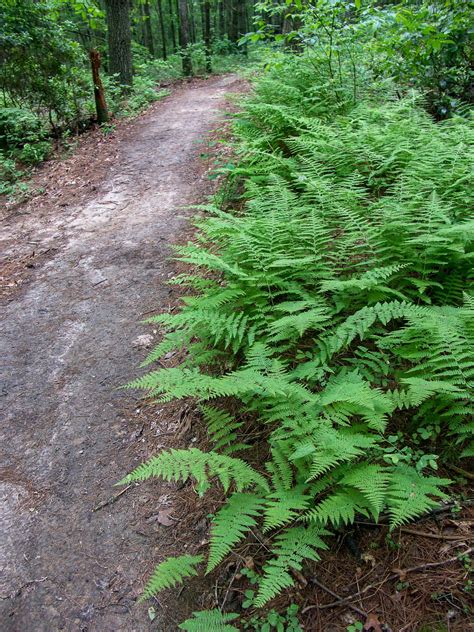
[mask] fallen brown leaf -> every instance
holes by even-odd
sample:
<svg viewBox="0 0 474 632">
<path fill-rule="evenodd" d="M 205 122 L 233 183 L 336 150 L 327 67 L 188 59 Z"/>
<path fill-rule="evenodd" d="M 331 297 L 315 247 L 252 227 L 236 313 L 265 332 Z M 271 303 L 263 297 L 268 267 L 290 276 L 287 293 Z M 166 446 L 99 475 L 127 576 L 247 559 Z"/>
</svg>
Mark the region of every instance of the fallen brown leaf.
<svg viewBox="0 0 474 632">
<path fill-rule="evenodd" d="M 157 517 L 157 522 L 162 525 L 165 526 L 173 526 L 177 521 L 176 519 L 172 518 L 171 513 L 172 515 L 172 509 L 164 509 L 166 510 L 159 511 Z"/>
<path fill-rule="evenodd" d="M 363 630 L 363 631 L 368 632 L 382 632 L 381 624 L 380 623 L 377 617 L 373 614 L 369 614 L 364 625 Z"/>
</svg>

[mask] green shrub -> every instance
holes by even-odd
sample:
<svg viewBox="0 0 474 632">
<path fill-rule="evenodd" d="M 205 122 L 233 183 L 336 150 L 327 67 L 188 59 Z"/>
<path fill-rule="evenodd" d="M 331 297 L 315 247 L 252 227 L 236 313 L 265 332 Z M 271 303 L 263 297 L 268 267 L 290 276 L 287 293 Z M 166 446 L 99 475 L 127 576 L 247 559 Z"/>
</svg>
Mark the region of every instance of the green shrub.
<svg viewBox="0 0 474 632">
<path fill-rule="evenodd" d="M 280 43 L 284 49 L 302 51 L 304 46 L 318 51 L 330 72 L 331 82 L 337 81 L 341 63 L 350 51 L 351 64 L 356 69 L 361 65 L 369 65 L 377 75 L 396 79 L 400 91 L 415 88 L 423 93 L 426 107 L 438 119 L 448 118 L 454 113 L 463 113 L 466 105 L 474 103 L 474 57 L 472 5 L 466 0 L 401 0 L 397 2 L 362 2 L 348 3 L 343 0 L 321 0 L 316 3 L 303 3 L 298 0 L 289 0 L 285 3 L 276 4 L 270 0 L 263 0 L 257 4 L 262 17 L 256 21 L 256 31 L 245 35 L 245 41 L 269 40 Z M 276 25 L 274 15 L 284 16 L 285 26 L 282 33 Z M 358 49 L 357 44 L 363 43 L 363 47 Z"/>
<path fill-rule="evenodd" d="M 0 7 L 0 22 L 2 26 L 0 33 L 0 60 L 2 68 L 0 75 L 0 85 L 4 95 L 8 95 L 14 104 L 18 103 L 36 112 L 45 112 L 56 118 L 57 123 L 62 123 L 79 100 L 90 97 L 90 80 L 87 85 L 87 93 L 83 83 L 78 78 L 78 70 L 87 67 L 86 57 L 80 46 L 67 35 L 67 28 L 73 29 L 73 25 L 66 20 L 61 22 L 53 18 L 50 4 L 28 2 L 4 2 Z"/>
<path fill-rule="evenodd" d="M 23 174 L 17 167 L 16 162 L 13 160 L 4 156 L 3 152 L 0 149 L 0 194 L 9 194 L 14 191 L 16 182 Z"/>
<path fill-rule="evenodd" d="M 46 134 L 43 123 L 39 117 L 30 110 L 22 108 L 10 107 L 0 108 L 0 145 L 5 149 L 19 148 L 28 143 L 34 143 L 44 139 Z"/>
<path fill-rule="evenodd" d="M 180 61 L 178 57 L 174 55 L 167 61 L 159 59 L 155 59 L 146 63 L 140 71 L 141 74 L 146 76 L 157 84 L 161 83 L 163 81 L 167 81 L 181 77 Z"/>
<path fill-rule="evenodd" d="M 137 75 L 134 79 L 134 84 L 125 101 L 121 101 L 119 110 L 120 116 L 128 116 L 140 112 L 150 104 L 166 96 L 169 92 L 165 90 L 157 90 L 155 81 L 146 75 Z"/>
<path fill-rule="evenodd" d="M 14 153 L 19 161 L 27 165 L 35 165 L 45 160 L 51 152 L 52 147 L 50 141 L 40 141 L 35 143 L 25 143 L 20 151 Z"/>
<path fill-rule="evenodd" d="M 385 513 L 393 529 L 426 512 L 447 496 L 443 490 L 449 481 L 434 474 L 438 462 L 473 455 L 474 301 L 471 284 L 474 229 L 469 201 L 474 188 L 472 170 L 474 129 L 470 121 L 458 117 L 436 125 L 421 107 L 416 93 L 400 100 L 388 84 L 383 98 L 361 72 L 355 93 L 350 64 L 341 64 L 341 75 L 333 81 L 325 58 L 318 52 L 280 60 L 258 83 L 236 124 L 241 161 L 233 177 L 244 178 L 246 207 L 241 213 L 208 206 L 209 217 L 200 222 L 199 242 L 178 248 L 180 260 L 194 266 L 195 274 L 177 276 L 174 283 L 192 288 L 179 313 L 164 313 L 148 320 L 164 329 L 163 340 L 147 359 L 149 365 L 173 349 L 188 349 L 181 367 L 155 370 L 130 383 L 162 401 L 192 397 L 206 404 L 202 409 L 213 450 L 206 454 L 196 449 L 164 452 L 125 478 L 127 482 L 160 475 L 167 480 L 197 480 L 199 494 L 219 480 L 229 500 L 215 515 L 211 529 L 208 573 L 258 524 L 272 544 L 258 578 L 253 606 L 262 607 L 294 582 L 291 569 L 301 570 L 304 561 L 317 561 L 330 530 L 344 526 L 361 514 L 376 521 Z M 251 437 L 245 437 L 245 425 L 225 413 L 219 398 L 234 398 L 262 427 L 256 460 Z M 427 438 L 421 450 L 419 437 Z"/>
<path fill-rule="evenodd" d="M 371 45 L 378 56 L 377 63 L 384 73 L 388 73 L 403 85 L 413 86 L 423 91 L 426 96 L 428 107 L 437 118 L 446 118 L 457 112 L 463 111 L 465 103 L 474 103 L 473 76 L 474 46 L 472 36 L 472 8 L 469 2 L 454 0 L 431 0 L 417 3 L 405 2 L 380 10 L 371 7 L 366 13 L 367 22 L 370 26 Z"/>
</svg>

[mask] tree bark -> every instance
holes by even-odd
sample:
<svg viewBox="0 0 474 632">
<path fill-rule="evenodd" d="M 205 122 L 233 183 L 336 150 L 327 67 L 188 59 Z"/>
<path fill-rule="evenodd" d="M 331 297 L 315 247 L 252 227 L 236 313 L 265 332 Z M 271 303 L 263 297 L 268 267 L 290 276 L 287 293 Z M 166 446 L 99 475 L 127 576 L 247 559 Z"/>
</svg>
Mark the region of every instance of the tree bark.
<svg viewBox="0 0 474 632">
<path fill-rule="evenodd" d="M 181 49 L 183 74 L 190 77 L 193 73 L 192 62 L 188 48 L 189 42 L 189 23 L 187 7 L 187 0 L 178 0 L 179 18 L 179 25 L 180 43 Z"/>
<path fill-rule="evenodd" d="M 143 5 L 139 3 L 138 8 L 139 8 L 140 20 L 134 27 L 133 23 L 131 26 L 132 32 L 132 40 L 137 40 L 142 46 L 147 47 L 147 44 L 145 28 L 145 18 Z M 131 0 L 131 10 L 133 10 L 133 0 Z"/>
<path fill-rule="evenodd" d="M 107 108 L 104 90 L 100 75 L 100 67 L 101 63 L 100 54 L 97 50 L 92 49 L 89 53 L 94 87 L 94 93 L 97 116 L 97 120 L 99 124 L 107 123 L 109 120 L 109 116 Z"/>
<path fill-rule="evenodd" d="M 239 4 L 239 37 L 244 36 L 248 32 L 249 18 L 247 3 L 248 2 L 244 1 Z M 248 56 L 248 46 L 246 42 L 242 46 L 242 50 L 244 55 Z"/>
<path fill-rule="evenodd" d="M 175 19 L 172 0 L 169 0 L 168 5 L 169 3 L 169 5 L 170 27 L 173 47 L 173 52 L 176 52 L 177 48 L 176 33 L 175 23 Z"/>
<path fill-rule="evenodd" d="M 225 19 L 225 7 L 224 0 L 219 0 L 218 9 L 218 21 L 219 35 L 220 39 L 224 39 L 225 34 L 226 36 Z"/>
<path fill-rule="evenodd" d="M 160 27 L 162 43 L 162 56 L 165 61 L 167 60 L 166 34 L 165 30 L 163 13 L 162 0 L 157 0 L 158 6 L 158 10 Z"/>
<path fill-rule="evenodd" d="M 145 38 L 146 46 L 150 52 L 150 53 L 154 58 L 155 54 L 153 36 L 152 32 L 150 4 L 149 0 L 145 0 L 143 7 L 145 22 L 144 20 Z"/>
<path fill-rule="evenodd" d="M 230 0 L 229 3 L 230 18 L 229 25 L 229 39 L 236 44 L 237 44 L 240 38 L 245 34 L 246 28 L 246 2 L 239 0 Z"/>
<path fill-rule="evenodd" d="M 237 43 L 238 39 L 238 10 L 237 6 L 238 0 L 228 0 L 228 35 L 231 42 Z"/>
<path fill-rule="evenodd" d="M 129 0 L 105 0 L 106 4 L 108 35 L 109 69 L 109 74 L 117 74 L 121 85 L 126 88 L 131 86 L 133 81 L 131 41 L 130 7 Z"/>
<path fill-rule="evenodd" d="M 208 73 L 212 73 L 212 61 L 211 38 L 211 13 L 210 0 L 203 0 L 203 12 L 204 18 L 203 22 L 204 30 L 204 40 L 206 60 L 206 70 Z"/>
<path fill-rule="evenodd" d="M 194 14 L 193 5 L 192 0 L 188 0 L 188 12 L 189 28 L 190 38 L 192 43 L 195 44 L 196 42 L 196 28 Z"/>
</svg>

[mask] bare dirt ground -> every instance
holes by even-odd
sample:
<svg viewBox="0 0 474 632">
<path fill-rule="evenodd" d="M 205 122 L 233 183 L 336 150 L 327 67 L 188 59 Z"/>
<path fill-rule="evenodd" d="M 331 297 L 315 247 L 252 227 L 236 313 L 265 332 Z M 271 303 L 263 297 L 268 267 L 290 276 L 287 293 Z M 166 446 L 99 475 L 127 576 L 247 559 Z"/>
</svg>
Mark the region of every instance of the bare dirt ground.
<svg viewBox="0 0 474 632">
<path fill-rule="evenodd" d="M 124 632 L 177 629 L 156 619 L 151 623 L 146 605 L 136 606 L 136 599 L 152 560 L 159 557 L 161 532 L 155 525 L 152 538 L 142 525 L 143 505 L 156 513 L 155 499 L 160 497 L 160 485 L 137 487 L 101 509 L 102 503 L 121 491 L 112 485 L 148 455 L 138 404 L 131 392 L 115 389 L 135 375 L 144 353 L 139 336 L 150 331 L 139 322 L 145 314 L 167 306 L 171 292 L 165 282 L 173 273 L 170 246 L 186 228 L 186 205 L 203 201 L 208 187 L 197 155 L 203 150 L 198 141 L 218 123 L 227 92 L 238 89 L 238 80 L 232 76 L 183 85 L 128 126 L 118 130 L 115 138 L 98 145 L 91 141 L 68 178 L 64 166 L 46 166 L 49 182 L 46 195 L 8 214 L 2 229 L 2 249 L 6 256 L 1 332 L 2 348 L 2 408 L 0 480 L 1 519 L 0 574 L 0 627 L 3 632 L 50 632 L 57 631 Z"/>
</svg>

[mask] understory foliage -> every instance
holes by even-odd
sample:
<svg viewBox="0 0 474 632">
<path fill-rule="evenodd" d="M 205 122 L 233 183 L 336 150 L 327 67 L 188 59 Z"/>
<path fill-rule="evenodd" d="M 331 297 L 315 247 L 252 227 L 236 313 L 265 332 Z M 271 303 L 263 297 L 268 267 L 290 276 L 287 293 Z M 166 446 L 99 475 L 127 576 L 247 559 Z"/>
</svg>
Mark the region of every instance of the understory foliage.
<svg viewBox="0 0 474 632">
<path fill-rule="evenodd" d="M 259 79 L 235 124 L 241 163 L 233 174 L 245 182 L 245 207 L 238 211 L 209 206 L 197 242 L 178 249 L 179 258 L 192 266 L 192 273 L 177 277 L 173 282 L 191 289 L 178 313 L 164 313 L 148 320 L 164 329 L 163 340 L 147 359 L 149 365 L 173 349 L 188 350 L 182 366 L 153 370 L 130 384 L 163 401 L 192 397 L 200 401 L 213 448 L 208 454 L 195 448 L 163 452 L 128 475 L 126 482 L 158 476 L 177 481 L 194 480 L 201 495 L 212 485 L 221 485 L 228 500 L 213 517 L 206 571 L 210 572 L 257 526 L 269 541 L 267 560 L 260 569 L 254 607 L 261 607 L 294 583 L 293 571 L 300 571 L 306 561 L 316 562 L 329 534 L 363 516 L 376 521 L 384 514 L 393 530 L 428 511 L 446 497 L 447 480 L 436 475 L 437 463 L 473 455 L 474 303 L 472 288 L 474 220 L 468 202 L 473 189 L 474 130 L 470 119 L 456 117 L 436 124 L 422 107 L 415 93 L 399 99 L 389 82 L 377 86 L 361 74 L 355 95 L 351 68 L 334 83 L 315 52 L 294 57 L 286 57 Z M 230 630 L 233 619 L 214 612 L 196 615 L 183 630 Z M 169 585 L 173 578 L 190 575 L 187 559 L 181 571 L 174 569 L 169 581 L 152 579 L 146 594 Z M 238 420 L 226 411 L 221 398 L 231 398 L 241 406 Z M 244 413 L 254 421 L 252 434 L 245 436 Z"/>
</svg>

